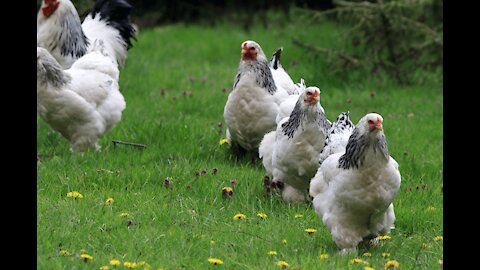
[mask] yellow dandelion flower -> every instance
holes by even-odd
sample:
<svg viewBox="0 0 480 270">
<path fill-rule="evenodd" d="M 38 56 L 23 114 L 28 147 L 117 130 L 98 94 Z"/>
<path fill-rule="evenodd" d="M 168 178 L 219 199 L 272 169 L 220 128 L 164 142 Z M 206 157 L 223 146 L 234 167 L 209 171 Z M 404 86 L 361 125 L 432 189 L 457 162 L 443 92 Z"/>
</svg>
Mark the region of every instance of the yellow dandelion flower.
<svg viewBox="0 0 480 270">
<path fill-rule="evenodd" d="M 102 267 L 101 265 L 100 270 L 108 270 L 109 268 L 109 266 L 107 265 L 103 266 Z"/>
<path fill-rule="evenodd" d="M 431 245 L 427 243 L 422 243 L 422 247 L 423 249 L 427 249 L 431 247 Z"/>
<path fill-rule="evenodd" d="M 208 258 L 208 262 L 210 262 L 210 263 L 215 265 L 219 265 L 223 264 L 223 261 L 217 258 Z"/>
<path fill-rule="evenodd" d="M 146 264 L 146 262 L 144 261 L 141 261 L 137 262 L 138 267 L 139 266 L 142 266 Z"/>
<path fill-rule="evenodd" d="M 257 213 L 256 215 L 262 219 L 266 219 L 267 217 L 268 216 L 264 213 Z"/>
<path fill-rule="evenodd" d="M 314 234 L 313 233 L 317 232 L 317 230 L 312 228 L 309 228 L 305 229 L 305 233 L 306 232 L 310 234 Z"/>
<path fill-rule="evenodd" d="M 387 240 L 391 239 L 391 236 L 387 235 L 380 235 L 382 236 L 378 236 L 377 239 L 380 240 Z"/>
<path fill-rule="evenodd" d="M 393 260 L 390 260 L 386 262 L 385 265 L 385 269 L 392 268 L 390 267 L 394 267 L 398 268 L 399 267 L 399 263 L 397 261 Z"/>
<path fill-rule="evenodd" d="M 280 267 L 285 268 L 289 267 L 289 264 L 285 261 L 279 260 L 281 261 L 278 261 L 276 265 Z"/>
<path fill-rule="evenodd" d="M 367 266 L 366 266 L 362 269 L 365 270 L 376 270 L 374 268 Z"/>
<path fill-rule="evenodd" d="M 390 255 L 390 253 L 384 252 L 380 255 L 382 255 L 382 257 L 389 257 Z"/>
<path fill-rule="evenodd" d="M 230 187 L 224 187 L 223 186 L 222 191 L 227 192 L 233 192 L 233 189 Z"/>
<path fill-rule="evenodd" d="M 87 254 L 81 254 L 80 257 L 86 261 L 94 259 L 93 258 L 93 257 Z"/>
<path fill-rule="evenodd" d="M 285 239 L 283 239 L 282 242 L 283 244 L 287 244 L 288 241 Z"/>
<path fill-rule="evenodd" d="M 277 252 L 275 251 L 268 251 L 268 253 L 267 254 L 271 256 L 273 256 L 277 255 Z"/>
<path fill-rule="evenodd" d="M 238 220 L 243 219 L 247 217 L 246 215 L 242 214 L 238 213 L 240 214 L 236 214 L 233 218 L 234 220 Z"/>
<path fill-rule="evenodd" d="M 370 257 L 372 256 L 372 253 L 368 252 L 366 252 L 362 254 L 363 256 Z"/>
<path fill-rule="evenodd" d="M 294 218 L 301 218 L 304 216 L 301 214 L 296 214 L 295 213 Z"/>
<path fill-rule="evenodd" d="M 137 264 L 134 262 L 129 262 L 127 261 L 123 263 L 123 265 L 129 268 L 133 268 L 137 267 Z"/>
<path fill-rule="evenodd" d="M 121 217 L 126 217 L 130 214 L 127 212 L 122 212 L 118 215 Z"/>
<path fill-rule="evenodd" d="M 228 139 L 226 138 L 224 138 L 220 140 L 219 143 L 221 145 L 226 144 L 224 143 L 228 143 Z"/>
<path fill-rule="evenodd" d="M 323 253 L 319 255 L 319 259 L 322 260 L 328 259 L 329 257 L 329 255 L 324 253 Z"/>
<path fill-rule="evenodd" d="M 442 241 L 443 240 L 443 236 L 437 236 L 432 239 L 435 241 Z"/>
<path fill-rule="evenodd" d="M 108 198 L 105 202 L 105 204 L 110 204 L 114 202 L 114 199 L 112 198 Z"/>
<path fill-rule="evenodd" d="M 350 260 L 349 263 L 352 264 L 360 264 L 369 265 L 369 263 L 368 262 L 358 258 L 354 258 Z"/>
<path fill-rule="evenodd" d="M 71 256 L 72 255 L 68 250 L 64 249 L 63 249 L 59 251 L 60 255 L 65 256 Z"/>
<path fill-rule="evenodd" d="M 429 212 L 437 211 L 436 210 L 436 208 L 432 206 L 428 206 L 430 207 L 427 207 L 426 211 Z"/>
<path fill-rule="evenodd" d="M 211 240 L 210 243 L 210 245 L 215 245 L 217 243 L 213 240 Z"/>
<path fill-rule="evenodd" d="M 73 192 L 68 192 L 67 195 L 67 197 L 78 198 L 82 199 L 83 198 L 85 197 L 80 193 L 77 191 L 71 191 Z"/>
<path fill-rule="evenodd" d="M 109 264 L 110 262 L 110 265 L 116 266 L 119 266 L 121 263 L 119 260 L 113 259 L 114 260 L 110 260 Z"/>
</svg>

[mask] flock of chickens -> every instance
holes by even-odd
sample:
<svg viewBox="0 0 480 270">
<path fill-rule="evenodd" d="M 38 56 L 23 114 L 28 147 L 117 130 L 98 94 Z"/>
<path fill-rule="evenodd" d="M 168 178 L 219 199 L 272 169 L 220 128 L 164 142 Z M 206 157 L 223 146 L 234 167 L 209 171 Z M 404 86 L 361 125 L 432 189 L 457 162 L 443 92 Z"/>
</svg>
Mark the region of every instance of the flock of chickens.
<svg viewBox="0 0 480 270">
<path fill-rule="evenodd" d="M 303 79 L 295 85 L 280 63 L 282 49 L 278 49 L 269 61 L 258 43 L 248 40 L 241 44 L 241 59 L 233 87 L 224 108 L 224 118 L 227 125 L 227 140 L 232 149 L 258 153 L 268 176 L 272 178 L 272 186 L 280 188 L 283 199 L 288 202 L 304 202 L 313 200 L 315 211 L 332 234 L 333 239 L 342 252 L 346 252 L 357 247 L 360 242 L 373 240 L 379 234 L 388 234 L 394 226 L 395 217 L 393 205 L 393 201 L 400 187 L 401 178 L 398 168 L 398 164 L 389 154 L 383 127 L 383 117 L 376 113 L 368 113 L 354 126 L 349 117 L 349 111 L 341 112 L 333 123 L 326 118 L 324 109 L 320 104 L 320 88 L 313 86 L 307 87 Z"/>
<path fill-rule="evenodd" d="M 83 151 L 88 148 L 99 149 L 98 138 L 110 130 L 120 121 L 122 112 L 126 106 L 124 98 L 120 91 L 118 82 L 120 69 L 122 68 L 135 33 L 134 26 L 129 22 L 129 17 L 132 7 L 126 0 L 98 0 L 82 23 L 75 7 L 70 0 L 43 0 L 37 18 L 37 111 L 43 120 L 70 141 L 72 150 L 77 151 Z"/>
<path fill-rule="evenodd" d="M 303 79 L 296 85 L 280 63 L 282 49 L 278 49 L 269 61 L 258 43 L 248 40 L 241 43 L 241 58 L 234 84 L 224 108 L 224 118 L 227 125 L 226 135 L 231 149 L 251 152 L 258 154 L 273 185 L 281 190 L 282 198 L 288 202 L 304 202 L 313 201 L 315 211 L 329 230 L 337 246 L 344 252 L 355 248 L 363 241 L 370 241 L 380 234 L 388 234 L 394 226 L 395 217 L 393 203 L 400 186 L 401 178 L 396 161 L 390 156 L 382 124 L 384 118 L 376 113 L 369 113 L 360 119 L 356 125 L 351 122 L 348 110 L 339 114 L 333 123 L 327 119 L 324 109 L 320 104 L 320 88 L 313 86 L 307 87 Z M 118 79 L 136 30 L 128 19 L 132 6 L 125 0 L 97 0 L 91 11 L 82 23 L 73 4 L 68 0 L 43 0 L 37 19 L 37 111 L 44 121 L 70 141 L 72 150 L 83 151 L 88 148 L 99 149 L 98 138 L 111 130 L 120 119 L 126 103 L 119 89 Z"/>
</svg>

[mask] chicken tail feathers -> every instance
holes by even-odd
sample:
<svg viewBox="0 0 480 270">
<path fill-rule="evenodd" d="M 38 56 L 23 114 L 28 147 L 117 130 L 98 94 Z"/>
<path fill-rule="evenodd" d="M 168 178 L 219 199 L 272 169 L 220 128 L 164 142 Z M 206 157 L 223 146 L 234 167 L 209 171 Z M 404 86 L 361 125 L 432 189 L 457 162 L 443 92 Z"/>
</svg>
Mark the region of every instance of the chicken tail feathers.
<svg viewBox="0 0 480 270">
<path fill-rule="evenodd" d="M 127 50 L 132 47 L 132 39 L 135 40 L 135 29 L 129 19 L 129 16 L 134 7 L 126 0 L 97 0 L 92 8 L 90 13 L 93 19 L 98 14 L 102 20 L 105 20 L 107 24 L 111 26 L 119 31 L 120 35 L 125 42 L 127 46 Z"/>
<path fill-rule="evenodd" d="M 272 58 L 270 62 L 270 67 L 274 69 L 275 70 L 277 70 L 280 65 L 281 68 L 280 60 L 281 54 L 284 48 L 280 47 L 273 53 Z"/>
</svg>

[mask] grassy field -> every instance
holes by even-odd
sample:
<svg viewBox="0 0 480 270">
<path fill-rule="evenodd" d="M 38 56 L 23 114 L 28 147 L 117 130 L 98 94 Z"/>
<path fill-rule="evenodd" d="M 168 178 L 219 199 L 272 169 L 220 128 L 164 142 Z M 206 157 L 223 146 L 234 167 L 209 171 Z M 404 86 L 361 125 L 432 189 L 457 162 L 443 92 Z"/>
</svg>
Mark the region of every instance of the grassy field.
<svg viewBox="0 0 480 270">
<path fill-rule="evenodd" d="M 440 83 L 401 87 L 387 80 L 381 84 L 369 78 L 356 78 L 351 74 L 333 77 L 325 58 L 311 56 L 291 43 L 293 37 L 324 46 L 347 46 L 337 40 L 339 28 L 327 23 L 315 27 L 295 24 L 265 29 L 255 26 L 250 34 L 228 25 L 213 28 L 180 25 L 141 30 L 120 77 L 120 86 L 127 103 L 122 119 L 113 130 L 101 139 L 102 152 L 70 153 L 68 142 L 52 130 L 38 117 L 37 150 L 40 157 L 37 167 L 37 269 L 98 269 L 114 258 L 122 263 L 117 269 L 127 269 L 123 262 L 137 262 L 137 268 L 164 269 L 279 269 L 276 263 L 281 260 L 286 261 L 292 269 L 364 269 L 364 263 L 352 263 L 352 258 L 366 260 L 373 269 L 383 269 L 387 260 L 397 260 L 400 269 L 440 269 L 439 261 L 443 256 L 443 242 L 434 237 L 443 235 L 443 198 L 442 194 L 443 156 L 443 91 Z M 321 90 L 321 102 L 329 119 L 333 121 L 341 111 L 350 110 L 351 119 L 355 123 L 368 112 L 374 111 L 382 114 L 390 153 L 399 163 L 402 176 L 401 189 L 395 201 L 396 225 L 388 240 L 383 240 L 378 246 L 358 249 L 358 254 L 336 256 L 337 248 L 310 204 L 285 204 L 277 194 L 264 197 L 262 183 L 264 170 L 260 162 L 254 164 L 248 159 L 237 160 L 220 141 L 225 135 L 223 110 L 240 58 L 240 44 L 248 38 L 257 41 L 268 55 L 280 46 L 284 47 L 283 64 L 295 82 L 303 77 L 308 85 L 317 85 Z M 124 145 L 113 146 L 112 139 L 146 144 L 148 148 L 142 149 Z M 234 188 L 233 198 L 223 198 L 220 190 L 227 185 Z M 83 199 L 72 199 L 66 195 L 72 191 L 79 191 Z M 210 265 L 207 258 L 219 258 L 224 265 Z M 247 219 L 233 220 L 236 213 L 246 214 Z M 79 254 L 89 254 L 93 259 L 85 261 Z M 308 227 L 318 231 L 311 235 L 305 232 Z M 266 219 L 258 218 L 257 213 L 266 213 Z M 232 178 L 238 182 L 234 187 L 229 183 Z M 164 184 L 166 176 L 170 182 L 168 189 Z M 278 255 L 268 255 L 268 251 L 276 251 Z M 329 254 L 328 258 L 320 258 L 320 254 Z M 107 198 L 113 198 L 113 203 L 106 203 Z"/>
</svg>

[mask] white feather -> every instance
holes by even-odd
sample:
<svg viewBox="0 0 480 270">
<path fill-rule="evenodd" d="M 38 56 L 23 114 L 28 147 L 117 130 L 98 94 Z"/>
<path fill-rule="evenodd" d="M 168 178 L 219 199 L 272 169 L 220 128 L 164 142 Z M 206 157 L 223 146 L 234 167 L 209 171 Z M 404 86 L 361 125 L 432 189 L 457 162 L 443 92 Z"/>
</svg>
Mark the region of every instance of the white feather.
<svg viewBox="0 0 480 270">
<path fill-rule="evenodd" d="M 37 74 L 37 111 L 44 121 L 70 141 L 72 151 L 83 151 L 87 148 L 99 149 L 98 138 L 113 128 L 117 122 L 121 120 L 121 115 L 126 106 L 125 100 L 119 90 L 118 79 L 118 66 L 99 51 L 93 51 L 78 59 L 71 68 L 62 72 L 72 79 L 67 84 L 60 87 L 47 83 L 40 82 L 41 78 Z M 37 48 L 37 57 L 40 64 L 48 57 L 55 61 L 44 48 Z"/>
<path fill-rule="evenodd" d="M 249 151 L 257 149 L 265 133 L 269 132 L 275 129 L 275 118 L 278 110 L 278 106 L 274 96 L 270 95 L 267 91 L 256 84 L 254 78 L 249 74 L 245 74 L 238 83 L 236 88 L 229 94 L 224 110 L 224 118 L 228 127 L 228 134 L 231 140 L 238 142 L 240 146 Z"/>
<path fill-rule="evenodd" d="M 118 30 L 113 27 L 106 24 L 104 20 L 100 20 L 100 16 L 98 14 L 93 20 L 91 15 L 89 14 L 84 20 L 82 24 L 83 31 L 90 42 L 94 43 L 96 40 L 101 39 L 105 41 L 105 48 L 107 53 L 112 59 L 116 61 L 120 68 L 124 66 L 124 63 L 127 56 L 127 44 L 122 38 Z"/>
<path fill-rule="evenodd" d="M 273 176 L 273 172 L 272 157 L 275 141 L 276 135 L 276 131 L 274 130 L 264 135 L 264 136 L 260 144 L 259 149 L 259 156 L 262 160 L 262 163 L 266 171 L 266 174 L 271 177 Z"/>
<path fill-rule="evenodd" d="M 274 80 L 277 87 L 277 88 L 281 88 L 285 90 L 286 91 L 288 95 L 290 95 L 294 94 L 296 89 L 295 85 L 293 81 L 289 75 L 284 69 L 281 65 L 276 69 L 270 68 Z"/>
<path fill-rule="evenodd" d="M 314 110 L 314 106 L 319 111 L 321 106 L 318 102 L 316 105 L 308 107 L 306 120 L 298 127 L 292 138 L 284 134 L 282 124 L 289 120 L 289 117 L 284 118 L 277 124 L 276 135 L 271 158 L 273 181 L 278 180 L 282 180 L 285 185 L 282 196 L 285 201 L 292 202 L 303 202 L 309 199 L 308 195 L 308 191 L 310 180 L 315 174 L 318 168 L 318 155 L 324 146 L 326 135 L 326 131 L 318 127 L 317 118 L 312 117 L 319 112 Z M 299 98 L 304 99 L 302 94 Z"/>
<path fill-rule="evenodd" d="M 345 153 L 343 152 L 332 154 L 324 160 L 311 182 L 309 192 L 314 197 L 313 202 L 315 211 L 329 230 L 337 246 L 341 249 L 348 249 L 355 248 L 366 236 L 380 234 L 388 234 L 394 225 L 395 217 L 393 206 L 393 201 L 399 189 L 401 180 L 397 162 L 391 157 L 387 160 L 379 153 L 368 148 L 366 152 L 365 162 L 357 168 L 342 169 L 338 166 L 340 157 Z"/>
</svg>

